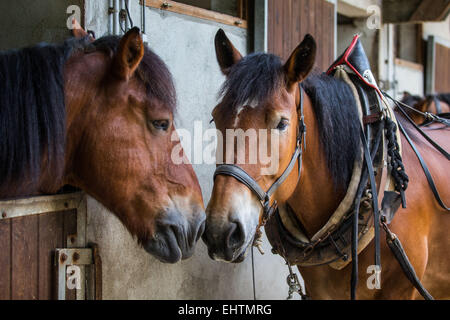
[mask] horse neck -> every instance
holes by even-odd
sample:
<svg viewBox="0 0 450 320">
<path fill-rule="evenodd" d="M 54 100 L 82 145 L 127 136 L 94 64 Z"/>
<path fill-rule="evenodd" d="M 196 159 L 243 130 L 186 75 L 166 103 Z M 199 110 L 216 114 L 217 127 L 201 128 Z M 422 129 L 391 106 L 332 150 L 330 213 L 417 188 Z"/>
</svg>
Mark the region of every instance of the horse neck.
<svg viewBox="0 0 450 320">
<path fill-rule="evenodd" d="M 320 139 L 318 125 L 313 109 L 311 101 L 305 93 L 304 108 L 304 116 L 307 129 L 306 140 L 307 146 L 303 153 L 301 176 L 296 188 L 292 195 L 288 200 L 288 203 L 295 213 L 297 218 L 302 224 L 309 238 L 316 233 L 328 220 L 337 207 L 344 196 L 343 192 L 337 192 L 333 184 L 331 173 L 328 167 L 322 145 Z"/>
</svg>

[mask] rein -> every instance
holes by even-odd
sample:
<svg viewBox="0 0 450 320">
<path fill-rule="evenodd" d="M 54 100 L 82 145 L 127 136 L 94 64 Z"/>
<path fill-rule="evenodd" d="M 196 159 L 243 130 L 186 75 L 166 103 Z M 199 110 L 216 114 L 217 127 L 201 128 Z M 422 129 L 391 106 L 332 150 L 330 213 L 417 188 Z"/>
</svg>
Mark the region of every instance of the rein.
<svg viewBox="0 0 450 320">
<path fill-rule="evenodd" d="M 399 122 L 399 127 L 402 133 L 415 153 L 421 165 L 430 187 L 436 200 L 443 209 L 450 212 L 450 207 L 446 206 L 441 198 L 428 167 L 420 153 L 402 125 Z M 414 122 L 403 109 L 401 106 L 409 106 L 396 100 L 391 97 L 386 93 L 383 94 L 390 99 L 396 104 L 398 108 L 405 117 L 433 147 L 437 150 L 449 160 L 450 160 L 450 154 L 440 146 L 433 140 L 418 126 Z M 446 121 L 435 120 L 446 125 L 450 127 L 450 123 L 447 119 L 443 119 L 438 116 L 432 115 L 439 119 L 445 120 Z"/>
</svg>

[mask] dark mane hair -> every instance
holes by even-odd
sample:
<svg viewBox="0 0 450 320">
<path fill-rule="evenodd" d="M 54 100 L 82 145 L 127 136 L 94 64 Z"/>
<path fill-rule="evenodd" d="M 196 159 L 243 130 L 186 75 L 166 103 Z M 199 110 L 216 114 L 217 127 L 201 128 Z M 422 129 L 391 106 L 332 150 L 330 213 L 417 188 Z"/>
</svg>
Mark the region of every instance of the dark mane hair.
<svg viewBox="0 0 450 320">
<path fill-rule="evenodd" d="M 408 93 L 407 93 L 402 97 L 401 102 L 406 104 L 412 107 L 415 107 L 416 104 L 424 100 L 424 98 L 418 95 L 412 95 Z"/>
<path fill-rule="evenodd" d="M 313 109 L 318 122 L 320 137 L 335 186 L 339 188 L 347 187 L 350 181 L 354 162 L 359 153 L 360 138 L 359 137 L 360 123 L 355 98 L 349 86 L 343 81 L 330 76 L 324 73 L 313 74 L 306 78 L 301 84 L 313 104 Z"/>
<path fill-rule="evenodd" d="M 103 37 L 93 43 L 89 42 L 87 38 L 81 39 L 72 38 L 59 45 L 49 44 L 43 44 L 18 50 L 0 51 L 0 192 L 5 190 L 9 193 L 14 191 L 27 192 L 36 188 L 41 173 L 44 167 L 51 170 L 52 174 L 56 180 L 62 177 L 65 149 L 65 120 L 66 114 L 64 96 L 64 66 L 67 60 L 74 52 L 82 50 L 90 51 L 99 50 L 111 55 L 116 51 L 120 40 L 120 37 Z M 174 112 L 176 106 L 175 91 L 171 75 L 166 66 L 158 56 L 146 47 L 144 57 L 135 75 L 145 84 L 147 94 L 151 97 L 159 100 Z"/>
<path fill-rule="evenodd" d="M 353 168 L 354 161 L 359 151 L 359 119 L 353 94 L 349 86 L 344 82 L 324 74 L 315 73 L 306 78 L 302 85 L 312 102 L 314 112 L 318 122 L 320 138 L 334 184 L 337 189 L 345 188 L 349 183 Z M 286 82 L 281 59 L 275 55 L 262 53 L 254 53 L 245 57 L 231 68 L 228 76 L 219 93 L 224 106 L 227 106 L 229 114 L 235 113 L 238 107 L 249 101 L 263 102 L 272 97 Z"/>
<path fill-rule="evenodd" d="M 282 68 L 282 63 L 279 57 L 271 54 L 257 53 L 253 53 L 245 57 L 231 68 L 230 72 L 219 93 L 222 98 L 222 103 L 233 108 L 240 106 L 247 102 L 263 102 L 272 97 L 285 82 L 285 77 Z"/>
</svg>

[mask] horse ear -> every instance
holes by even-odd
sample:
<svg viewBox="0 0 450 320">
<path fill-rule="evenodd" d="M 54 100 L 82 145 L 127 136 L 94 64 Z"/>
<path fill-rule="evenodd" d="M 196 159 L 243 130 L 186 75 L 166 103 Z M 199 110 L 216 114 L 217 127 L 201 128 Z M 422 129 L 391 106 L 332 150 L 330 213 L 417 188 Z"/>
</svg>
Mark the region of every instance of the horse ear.
<svg viewBox="0 0 450 320">
<path fill-rule="evenodd" d="M 305 79 L 309 73 L 312 69 L 314 65 L 316 53 L 316 43 L 313 37 L 309 34 L 307 34 L 302 41 L 296 48 L 288 59 L 284 66 L 285 74 L 286 72 L 288 88 L 297 83 Z"/>
<path fill-rule="evenodd" d="M 231 67 L 242 59 L 242 56 L 239 51 L 235 48 L 222 29 L 219 29 L 215 37 L 215 47 L 217 60 L 221 69 L 221 70 L 224 75 L 228 75 Z"/>
<path fill-rule="evenodd" d="M 126 80 L 130 79 L 133 74 L 139 65 L 144 55 L 144 44 L 140 32 L 139 28 L 134 27 L 125 34 L 120 41 L 118 49 L 116 54 L 114 58 L 114 68 L 116 74 L 122 79 Z"/>
<path fill-rule="evenodd" d="M 83 38 L 87 36 L 89 36 L 89 38 L 91 42 L 95 41 L 95 38 L 83 29 L 79 23 L 74 17 L 72 20 L 72 35 L 77 38 Z"/>
</svg>

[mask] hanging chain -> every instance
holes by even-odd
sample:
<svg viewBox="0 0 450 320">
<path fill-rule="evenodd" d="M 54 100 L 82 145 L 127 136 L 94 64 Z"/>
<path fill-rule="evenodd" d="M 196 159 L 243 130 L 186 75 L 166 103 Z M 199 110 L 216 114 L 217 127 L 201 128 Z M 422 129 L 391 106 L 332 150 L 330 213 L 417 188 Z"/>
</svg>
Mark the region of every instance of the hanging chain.
<svg viewBox="0 0 450 320">
<path fill-rule="evenodd" d="M 293 294 L 295 293 L 299 294 L 302 300 L 304 300 L 308 299 L 308 296 L 303 291 L 297 275 L 295 272 L 293 272 L 292 268 L 289 262 L 285 259 L 287 265 L 289 270 L 289 274 L 286 279 L 286 281 L 289 287 L 288 292 L 288 296 L 285 300 L 290 300 L 293 298 Z"/>
</svg>

